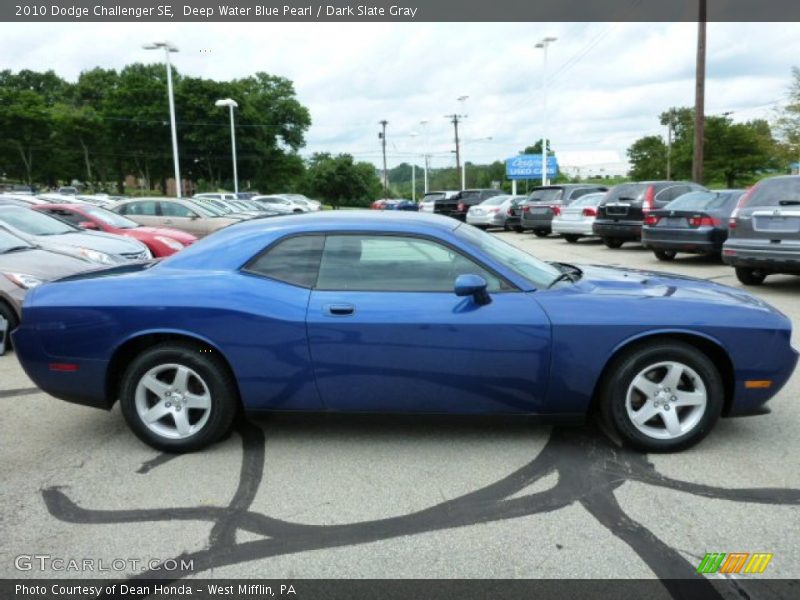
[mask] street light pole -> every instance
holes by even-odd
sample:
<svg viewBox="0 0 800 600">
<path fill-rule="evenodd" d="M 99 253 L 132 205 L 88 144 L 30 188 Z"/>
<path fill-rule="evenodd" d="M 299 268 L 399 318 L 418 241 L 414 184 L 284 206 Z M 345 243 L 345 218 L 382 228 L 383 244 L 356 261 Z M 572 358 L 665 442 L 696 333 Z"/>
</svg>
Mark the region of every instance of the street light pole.
<svg viewBox="0 0 800 600">
<path fill-rule="evenodd" d="M 413 151 L 412 154 L 412 201 L 416 203 L 416 176 L 415 172 L 416 162 L 416 155 Z M 415 139 L 418 135 L 416 132 L 412 132 L 410 135 L 413 144 L 416 150 Z"/>
<path fill-rule="evenodd" d="M 383 177 L 384 195 L 384 199 L 388 199 L 388 178 L 386 154 L 386 127 L 389 121 L 385 120 L 382 120 L 378 122 L 382 127 L 382 131 L 378 133 L 382 143 L 383 167 Z"/>
<path fill-rule="evenodd" d="M 228 107 L 230 115 L 230 127 L 231 135 L 232 153 L 233 169 L 234 191 L 237 195 L 239 190 L 238 185 L 237 160 L 236 153 L 235 128 L 234 123 L 234 108 L 238 107 L 238 103 L 234 100 L 230 98 L 217 100 L 214 106 L 221 107 Z"/>
<path fill-rule="evenodd" d="M 167 72 L 168 99 L 170 112 L 171 134 L 172 139 L 174 170 L 176 193 L 177 198 L 182 198 L 182 182 L 180 176 L 175 111 L 171 68 L 170 53 L 174 52 L 178 53 L 178 48 L 174 45 L 167 41 L 142 45 L 144 49 L 150 50 L 163 48 L 165 53 L 165 60 Z"/>
<path fill-rule="evenodd" d="M 542 96 L 543 101 L 542 122 L 543 133 L 542 142 L 542 186 L 547 184 L 547 99 L 547 50 L 549 45 L 557 40 L 557 37 L 549 36 L 544 38 L 534 46 L 543 50 Z"/>
<path fill-rule="evenodd" d="M 423 120 L 419 122 L 423 129 L 424 159 L 424 193 L 428 193 L 429 190 L 428 185 L 428 139 L 427 128 L 428 120 Z"/>
<path fill-rule="evenodd" d="M 461 160 L 461 190 L 466 189 L 466 160 L 462 155 Z M 463 109 L 465 101 L 470 97 L 465 95 L 459 97 L 458 100 L 461 105 L 461 113 L 463 117 L 466 117 L 466 114 Z M 458 138 L 456 138 L 457 150 L 458 152 Z"/>
</svg>

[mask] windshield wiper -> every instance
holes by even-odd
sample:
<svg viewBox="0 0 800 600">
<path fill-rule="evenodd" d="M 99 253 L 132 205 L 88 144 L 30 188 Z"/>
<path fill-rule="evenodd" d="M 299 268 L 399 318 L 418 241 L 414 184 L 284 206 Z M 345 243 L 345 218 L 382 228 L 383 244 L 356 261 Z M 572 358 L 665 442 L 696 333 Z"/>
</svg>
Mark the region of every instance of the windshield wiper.
<svg viewBox="0 0 800 600">
<path fill-rule="evenodd" d="M 547 289 L 550 289 L 560 282 L 565 281 L 569 281 L 571 284 L 576 282 L 582 277 L 582 271 L 573 265 L 555 262 L 553 263 L 549 263 L 563 271 L 548 285 Z"/>
<path fill-rule="evenodd" d="M 21 251 L 26 250 L 33 249 L 33 246 L 14 246 L 3 250 L 2 254 L 4 254 Z"/>
<path fill-rule="evenodd" d="M 778 203 L 782 206 L 796 205 L 800 205 L 800 200 L 782 200 Z"/>
</svg>

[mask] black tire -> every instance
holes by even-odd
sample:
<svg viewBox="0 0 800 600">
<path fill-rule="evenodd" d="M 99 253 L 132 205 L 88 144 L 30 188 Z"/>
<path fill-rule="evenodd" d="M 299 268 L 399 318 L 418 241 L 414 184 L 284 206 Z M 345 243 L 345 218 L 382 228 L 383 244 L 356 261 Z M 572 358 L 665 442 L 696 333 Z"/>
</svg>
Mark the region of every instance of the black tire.
<svg viewBox="0 0 800 600">
<path fill-rule="evenodd" d="M 673 250 L 653 249 L 653 252 L 656 258 L 661 261 L 671 261 L 675 259 L 677 252 Z"/>
<path fill-rule="evenodd" d="M 6 338 L 6 349 L 12 349 L 11 337 L 10 335 L 13 330 L 15 330 L 19 323 L 17 316 L 12 307 L 3 301 L 0 301 L 0 318 L 4 319 L 7 323 Z"/>
<path fill-rule="evenodd" d="M 577 243 L 579 240 L 581 236 L 573 234 L 563 234 L 563 238 L 569 243 Z"/>
<path fill-rule="evenodd" d="M 601 238 L 603 242 L 608 248 L 612 249 L 616 249 L 620 248 L 625 241 L 619 238 L 614 238 L 604 237 Z"/>
<path fill-rule="evenodd" d="M 507 232 L 511 230 L 510 229 L 507 223 L 504 223 L 503 228 L 503 230 Z"/>
<path fill-rule="evenodd" d="M 626 443 L 639 450 L 646 452 L 673 452 L 686 449 L 701 441 L 711 430 L 720 416 L 724 402 L 724 388 L 721 376 L 709 357 L 693 346 L 676 340 L 659 340 L 636 346 L 621 355 L 609 366 L 599 390 L 599 409 L 604 425 L 613 431 Z M 667 361 L 675 361 L 691 368 L 701 378 L 706 390 L 706 408 L 694 426 L 685 433 L 670 439 L 658 439 L 639 430 L 628 415 L 626 404 L 628 391 L 634 379 L 649 366 Z M 662 424 L 666 429 L 666 422 L 656 414 L 648 423 Z M 679 410 L 691 409 L 693 407 L 671 408 L 677 415 Z M 691 385 L 686 380 L 682 379 L 681 385 Z M 670 409 L 664 409 L 660 412 L 666 415 Z"/>
<path fill-rule="evenodd" d="M 516 233 L 524 233 L 524 228 L 520 226 L 514 226 L 514 228 L 513 228 Z"/>
<path fill-rule="evenodd" d="M 742 284 L 756 286 L 763 284 L 767 276 L 767 272 L 759 269 L 744 267 L 736 267 L 735 270 L 737 278 Z"/>
<path fill-rule="evenodd" d="M 304 212 L 303 210 L 299 209 L 294 209 L 293 212 L 295 214 L 299 214 Z"/>
<path fill-rule="evenodd" d="M 198 344 L 175 342 L 166 342 L 145 350 L 132 361 L 124 373 L 120 388 L 120 404 L 124 418 L 137 437 L 152 447 L 165 452 L 176 453 L 191 452 L 202 449 L 214 443 L 229 431 L 240 406 L 237 386 L 224 361 L 216 352 Z M 187 437 L 176 439 L 157 434 L 142 421 L 136 406 L 136 392 L 138 384 L 144 375 L 159 365 L 175 364 L 190 368 L 205 385 L 210 395 L 210 414 L 200 429 Z M 159 421 L 168 426 L 177 424 L 172 415 L 167 414 Z M 148 402 L 158 403 L 154 393 L 148 392 Z M 196 386 L 198 380 L 192 377 Z M 188 407 L 185 414 L 191 414 Z"/>
<path fill-rule="evenodd" d="M 535 235 L 538 237 L 543 238 L 548 236 L 550 232 L 547 230 L 540 229 L 536 229 L 534 230 L 533 230 Z"/>
</svg>

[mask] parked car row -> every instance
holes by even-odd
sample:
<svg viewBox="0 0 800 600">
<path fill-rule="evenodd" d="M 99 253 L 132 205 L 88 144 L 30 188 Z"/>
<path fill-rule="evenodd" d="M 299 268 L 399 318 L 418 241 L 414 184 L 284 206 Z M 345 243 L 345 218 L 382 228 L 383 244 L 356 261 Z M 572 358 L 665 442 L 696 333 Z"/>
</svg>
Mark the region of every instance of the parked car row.
<svg viewBox="0 0 800 600">
<path fill-rule="evenodd" d="M 661 261 L 671 261 L 680 253 L 696 253 L 721 256 L 723 262 L 734 267 L 738 280 L 747 285 L 760 285 L 769 274 L 800 274 L 800 176 L 780 176 L 762 180 L 747 191 L 740 189 L 710 190 L 693 182 L 673 181 L 652 181 L 625 183 L 612 187 L 571 184 L 538 187 L 528 196 L 493 196 L 470 208 L 466 218 L 467 222 L 481 228 L 498 227 L 519 232 L 530 230 L 542 237 L 554 233 L 561 235 L 567 242 L 574 243 L 583 237 L 599 237 L 608 248 L 615 249 L 630 241 L 640 242 Z M 433 192 L 430 200 L 420 205 L 420 211 L 447 213 L 456 194 L 445 200 L 444 192 Z"/>
</svg>

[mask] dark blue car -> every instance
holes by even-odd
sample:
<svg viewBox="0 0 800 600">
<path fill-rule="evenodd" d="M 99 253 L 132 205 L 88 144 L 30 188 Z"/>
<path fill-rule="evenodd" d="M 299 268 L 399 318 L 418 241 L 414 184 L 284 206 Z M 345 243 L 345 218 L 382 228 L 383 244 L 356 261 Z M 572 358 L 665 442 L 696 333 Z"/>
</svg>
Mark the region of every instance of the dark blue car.
<svg viewBox="0 0 800 600">
<path fill-rule="evenodd" d="M 491 235 L 447 217 L 397 212 L 336 211 L 245 222 L 226 228 L 161 262 L 117 267 L 35 287 L 26 297 L 22 322 L 12 338 L 25 371 L 46 392 L 65 400 L 108 410 L 119 399 L 125 420 L 140 438 L 156 448 L 176 452 L 198 450 L 225 435 L 238 411 L 353 411 L 532 415 L 553 419 L 598 413 L 625 442 L 646 451 L 674 451 L 704 438 L 719 417 L 761 413 L 790 376 L 799 357 L 790 344 L 790 319 L 750 294 L 715 283 L 666 274 L 543 262 Z"/>
</svg>

